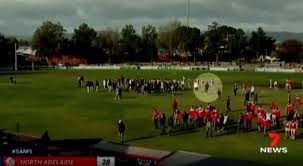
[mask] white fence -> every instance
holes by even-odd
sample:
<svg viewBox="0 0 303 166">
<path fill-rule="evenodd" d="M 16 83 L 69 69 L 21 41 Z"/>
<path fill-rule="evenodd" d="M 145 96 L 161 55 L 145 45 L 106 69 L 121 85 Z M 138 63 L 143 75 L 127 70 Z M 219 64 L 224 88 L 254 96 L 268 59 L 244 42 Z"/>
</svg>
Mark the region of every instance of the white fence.
<svg viewBox="0 0 303 166">
<path fill-rule="evenodd" d="M 258 72 L 282 72 L 295 73 L 296 71 L 296 69 L 289 69 L 275 68 L 256 68 L 255 71 Z"/>
<path fill-rule="evenodd" d="M 117 70 L 126 69 L 147 70 L 184 70 L 188 71 L 192 70 L 211 71 L 240 71 L 240 68 L 236 66 L 222 67 L 218 67 L 198 66 L 190 66 L 170 65 L 149 65 L 139 66 L 139 67 L 135 65 L 106 65 L 102 66 L 96 65 L 79 65 L 81 66 L 64 67 L 66 66 L 57 67 L 55 68 L 64 70 L 67 69 L 79 69 L 77 70 L 83 69 L 104 70 Z M 269 68 L 265 67 L 267 68 L 252 68 L 249 70 L 245 70 L 245 68 L 244 67 L 244 71 L 267 72 L 284 72 L 288 73 L 303 72 L 303 69 L 299 68 L 293 69 L 273 68 Z"/>
<path fill-rule="evenodd" d="M 110 65 L 106 66 L 101 66 L 85 65 L 82 65 L 78 66 L 74 66 L 67 68 L 70 69 L 91 69 L 106 70 L 119 70 L 122 68 L 119 66 L 108 66 Z"/>
</svg>

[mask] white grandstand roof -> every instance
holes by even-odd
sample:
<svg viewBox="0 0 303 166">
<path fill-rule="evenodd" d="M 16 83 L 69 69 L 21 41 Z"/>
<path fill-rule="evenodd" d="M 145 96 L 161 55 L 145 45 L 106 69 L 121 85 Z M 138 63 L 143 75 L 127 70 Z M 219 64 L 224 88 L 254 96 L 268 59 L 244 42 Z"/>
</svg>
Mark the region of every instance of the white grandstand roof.
<svg viewBox="0 0 303 166">
<path fill-rule="evenodd" d="M 31 49 L 31 47 L 19 47 L 16 51 L 17 54 L 26 56 L 27 55 L 35 55 L 36 53 L 36 51 Z"/>
</svg>

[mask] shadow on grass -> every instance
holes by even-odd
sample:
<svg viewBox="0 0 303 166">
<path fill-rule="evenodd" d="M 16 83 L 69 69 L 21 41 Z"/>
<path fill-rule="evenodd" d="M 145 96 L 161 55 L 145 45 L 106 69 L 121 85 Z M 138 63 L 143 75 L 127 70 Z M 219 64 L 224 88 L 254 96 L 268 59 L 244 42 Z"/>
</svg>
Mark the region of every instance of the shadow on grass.
<svg viewBox="0 0 303 166">
<path fill-rule="evenodd" d="M 264 107 L 269 106 L 271 104 L 269 103 L 258 103 L 259 107 L 261 105 Z"/>
<path fill-rule="evenodd" d="M 172 133 L 171 136 L 177 136 L 185 134 L 195 133 L 200 131 L 199 128 L 193 128 L 195 129 L 181 130 L 177 130 Z"/>
<path fill-rule="evenodd" d="M 151 135 L 153 136 L 147 136 L 134 138 L 126 140 L 125 139 L 125 143 L 130 142 L 141 140 L 148 139 L 156 137 L 156 135 Z"/>
<path fill-rule="evenodd" d="M 4 76 L 7 75 L 7 76 L 14 75 L 18 76 L 19 75 L 25 75 L 40 74 L 44 74 L 49 72 L 45 71 L 33 71 L 35 72 L 31 71 L 20 71 L 16 72 L 4 71 L 0 71 L 0 75 Z"/>
<path fill-rule="evenodd" d="M 237 109 L 230 111 L 230 113 L 237 112 L 246 112 L 246 109 Z"/>
<path fill-rule="evenodd" d="M 196 166 L 201 165 L 206 166 L 223 165 L 244 166 L 242 165 L 249 166 L 260 166 L 265 165 L 260 163 L 251 161 L 237 160 L 227 159 L 215 157 L 210 157 L 205 159 L 197 161 L 196 161 L 192 163 L 188 164 L 185 165 L 188 166 Z"/>
</svg>

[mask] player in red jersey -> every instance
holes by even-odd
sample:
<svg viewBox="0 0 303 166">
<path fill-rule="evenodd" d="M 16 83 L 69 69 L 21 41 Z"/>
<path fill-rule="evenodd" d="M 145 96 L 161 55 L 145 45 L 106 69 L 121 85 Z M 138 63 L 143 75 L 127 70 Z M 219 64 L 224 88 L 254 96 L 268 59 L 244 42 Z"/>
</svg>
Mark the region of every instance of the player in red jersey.
<svg viewBox="0 0 303 166">
<path fill-rule="evenodd" d="M 203 114 L 204 114 L 202 106 L 200 105 L 197 112 L 198 122 L 199 127 L 202 127 L 203 123 Z"/>
<path fill-rule="evenodd" d="M 270 111 L 269 111 L 265 114 L 265 118 L 263 115 L 264 122 L 263 127 L 264 125 L 264 135 L 266 135 L 267 131 L 269 128 L 272 122 L 272 115 Z"/>
<path fill-rule="evenodd" d="M 194 113 L 195 115 L 194 110 L 195 112 L 194 106 L 191 106 L 191 107 L 188 113 L 189 115 L 189 125 L 193 125 L 192 124 L 194 120 Z"/>
<path fill-rule="evenodd" d="M 158 109 L 154 109 L 153 113 L 153 117 L 155 129 L 158 129 L 158 126 L 161 114 L 159 110 Z"/>
<path fill-rule="evenodd" d="M 257 111 L 258 115 L 261 114 L 263 116 L 265 116 L 265 110 L 261 104 L 259 108 L 258 109 L 258 113 Z"/>
<path fill-rule="evenodd" d="M 264 127 L 265 123 L 265 116 L 260 113 L 258 113 L 258 132 L 261 132 L 262 127 Z"/>
<path fill-rule="evenodd" d="M 251 104 L 250 111 L 254 114 L 255 114 L 256 104 L 257 103 L 251 102 Z"/>
<path fill-rule="evenodd" d="M 277 103 L 274 101 L 272 101 L 271 105 L 270 103 L 270 108 L 271 110 L 277 107 Z"/>
<path fill-rule="evenodd" d="M 293 84 L 292 80 L 288 79 L 285 81 L 285 89 L 289 91 L 292 89 L 292 82 Z"/>
<path fill-rule="evenodd" d="M 288 121 L 293 119 L 294 113 L 294 108 L 293 104 L 290 103 L 292 102 L 288 103 L 287 107 L 286 108 L 287 119 Z"/>
<path fill-rule="evenodd" d="M 280 115 L 280 111 L 278 107 L 274 107 L 272 110 L 272 122 L 275 127 L 279 128 L 279 123 Z"/>
<path fill-rule="evenodd" d="M 296 132 L 298 128 L 298 123 L 294 118 L 290 123 L 290 136 L 292 140 L 295 140 L 296 136 Z"/>
<path fill-rule="evenodd" d="M 251 112 L 247 112 L 244 117 L 245 123 L 245 128 L 248 129 L 246 130 L 251 129 L 251 123 L 253 119 L 253 113 Z"/>
<path fill-rule="evenodd" d="M 297 94 L 296 98 L 295 99 L 295 106 L 298 111 L 299 111 L 299 107 L 302 102 L 302 98 Z"/>
<path fill-rule="evenodd" d="M 204 116 L 203 121 L 204 119 L 204 124 L 208 123 L 207 122 L 207 119 L 211 118 L 210 117 L 210 111 L 207 107 L 205 110 L 204 108 Z"/>
<path fill-rule="evenodd" d="M 290 135 L 290 132 L 291 128 L 290 130 L 291 125 L 291 121 L 284 120 L 286 121 L 283 122 L 285 129 L 285 137 L 283 138 L 287 139 Z"/>
</svg>

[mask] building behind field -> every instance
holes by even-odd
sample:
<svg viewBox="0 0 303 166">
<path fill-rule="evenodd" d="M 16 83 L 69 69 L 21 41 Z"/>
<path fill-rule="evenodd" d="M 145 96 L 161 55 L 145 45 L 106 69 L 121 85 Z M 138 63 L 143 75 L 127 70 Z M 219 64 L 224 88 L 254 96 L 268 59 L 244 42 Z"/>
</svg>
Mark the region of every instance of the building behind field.
<svg viewBox="0 0 303 166">
<path fill-rule="evenodd" d="M 82 64 L 87 64 L 87 61 L 83 58 L 71 55 L 55 55 L 51 56 L 48 56 L 47 59 L 47 64 L 50 65 L 58 65 L 60 64 L 68 66 L 76 66 Z"/>
</svg>

